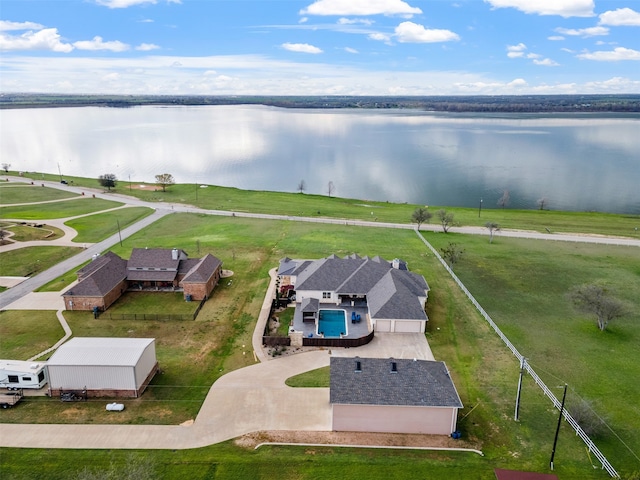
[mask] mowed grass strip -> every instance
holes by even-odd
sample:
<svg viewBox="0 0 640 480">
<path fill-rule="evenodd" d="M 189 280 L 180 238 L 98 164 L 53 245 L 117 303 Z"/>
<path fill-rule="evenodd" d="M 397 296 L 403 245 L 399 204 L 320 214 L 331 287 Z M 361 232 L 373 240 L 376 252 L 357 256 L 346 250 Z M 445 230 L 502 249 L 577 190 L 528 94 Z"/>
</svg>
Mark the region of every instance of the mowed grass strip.
<svg viewBox="0 0 640 480">
<path fill-rule="evenodd" d="M 46 240 L 54 240 L 62 237 L 64 233 L 62 230 L 54 226 L 38 224 L 38 226 L 32 225 L 13 224 L 5 229 L 15 233 L 10 238 L 12 241 L 19 242 Z"/>
<path fill-rule="evenodd" d="M 79 195 L 75 193 L 47 187 L 42 187 L 40 184 L 36 185 L 11 183 L 3 183 L 3 187 L 0 191 L 0 204 L 6 205 L 11 204 L 19 204 L 70 199 L 70 198 L 79 197 Z"/>
<path fill-rule="evenodd" d="M 75 255 L 80 252 L 81 248 L 71 247 L 43 246 L 34 246 L 0 253 L 0 276 L 15 276 L 28 277 L 33 276 L 54 266 L 60 262 Z"/>
<path fill-rule="evenodd" d="M 26 310 L 22 311 L 0 311 L 0 358 L 4 359 L 25 360 L 49 348 L 64 336 L 64 331 L 58 320 L 54 311 L 37 311 Z"/>
<path fill-rule="evenodd" d="M 42 220 L 58 218 L 67 218 L 117 207 L 122 205 L 122 203 L 95 198 L 79 197 L 72 200 L 59 202 L 30 205 L 0 207 L 0 218 L 5 218 L 27 220 Z"/>
<path fill-rule="evenodd" d="M 78 234 L 74 239 L 75 242 L 81 243 L 85 242 L 90 243 L 98 242 L 118 232 L 118 228 L 123 229 L 132 224 L 153 213 L 152 209 L 144 207 L 129 207 L 92 215 L 86 216 L 66 222 L 66 225 L 76 230 Z"/>
</svg>

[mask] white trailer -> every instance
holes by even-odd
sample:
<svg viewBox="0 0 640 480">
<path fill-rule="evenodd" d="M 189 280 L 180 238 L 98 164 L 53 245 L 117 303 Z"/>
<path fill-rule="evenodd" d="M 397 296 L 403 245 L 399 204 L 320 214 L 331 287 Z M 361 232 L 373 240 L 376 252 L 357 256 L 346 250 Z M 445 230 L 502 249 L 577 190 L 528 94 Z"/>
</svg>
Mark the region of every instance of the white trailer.
<svg viewBox="0 0 640 480">
<path fill-rule="evenodd" d="M 39 389 L 44 387 L 48 382 L 48 375 L 46 367 L 46 362 L 34 362 L 14 360 L 0 360 L 0 388 L 7 388 L 8 390 L 31 389 Z"/>
</svg>

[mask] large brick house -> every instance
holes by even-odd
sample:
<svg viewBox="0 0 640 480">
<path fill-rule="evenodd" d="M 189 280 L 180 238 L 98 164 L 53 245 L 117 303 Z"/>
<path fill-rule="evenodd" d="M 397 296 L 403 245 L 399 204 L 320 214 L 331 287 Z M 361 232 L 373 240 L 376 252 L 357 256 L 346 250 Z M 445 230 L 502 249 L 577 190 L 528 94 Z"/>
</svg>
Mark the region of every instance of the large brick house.
<svg viewBox="0 0 640 480">
<path fill-rule="evenodd" d="M 186 300 L 202 300 L 209 296 L 219 281 L 222 264 L 221 260 L 210 254 L 198 259 L 189 259 L 187 253 L 178 249 L 155 249 L 139 248 L 132 251 L 130 259 L 126 261 L 111 251 L 97 258 L 77 272 L 78 283 L 63 293 L 66 310 L 92 310 L 96 307 L 103 312 L 127 290 L 178 291 L 182 291 Z"/>
</svg>

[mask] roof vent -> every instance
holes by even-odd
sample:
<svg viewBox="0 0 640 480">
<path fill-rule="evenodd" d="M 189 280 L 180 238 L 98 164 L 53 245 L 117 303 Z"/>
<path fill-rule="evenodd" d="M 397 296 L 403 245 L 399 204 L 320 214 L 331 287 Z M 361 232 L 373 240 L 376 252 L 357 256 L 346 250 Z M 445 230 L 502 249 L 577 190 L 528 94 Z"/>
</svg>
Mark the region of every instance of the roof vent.
<svg viewBox="0 0 640 480">
<path fill-rule="evenodd" d="M 397 364 L 394 360 L 391 364 L 391 373 L 398 373 Z"/>
<path fill-rule="evenodd" d="M 361 361 L 357 360 L 356 363 L 355 371 L 356 373 L 360 373 L 362 372 L 362 368 Z"/>
</svg>

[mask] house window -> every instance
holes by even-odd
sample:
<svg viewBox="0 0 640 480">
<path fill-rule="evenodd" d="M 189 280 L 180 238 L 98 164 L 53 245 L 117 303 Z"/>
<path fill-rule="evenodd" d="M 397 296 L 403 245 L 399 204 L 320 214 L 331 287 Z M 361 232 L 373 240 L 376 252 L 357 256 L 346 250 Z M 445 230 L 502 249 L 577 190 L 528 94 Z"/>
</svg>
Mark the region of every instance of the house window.
<svg viewBox="0 0 640 480">
<path fill-rule="evenodd" d="M 30 382 L 32 381 L 31 377 L 25 376 L 23 376 L 22 379 L 24 382 Z"/>
<path fill-rule="evenodd" d="M 8 375 L 8 382 L 11 383 L 19 383 L 19 379 L 17 375 Z"/>
<path fill-rule="evenodd" d="M 38 381 L 41 382 L 43 381 L 45 377 L 44 372 L 45 371 L 41 371 L 38 375 Z"/>
<path fill-rule="evenodd" d="M 323 299 L 330 299 L 331 297 L 331 292 L 323 292 Z"/>
</svg>

